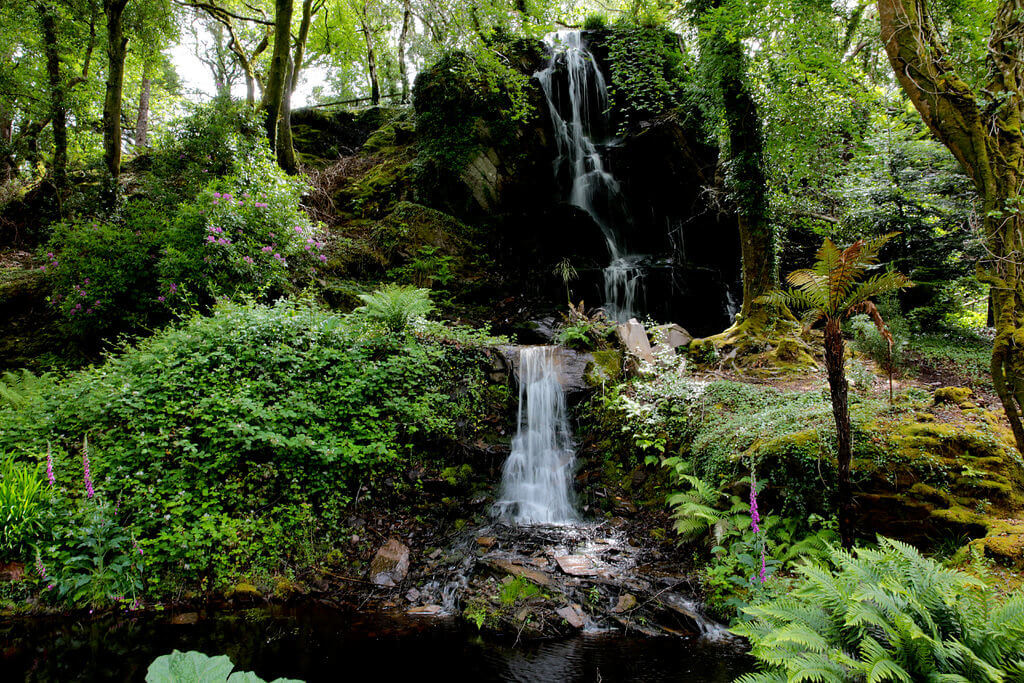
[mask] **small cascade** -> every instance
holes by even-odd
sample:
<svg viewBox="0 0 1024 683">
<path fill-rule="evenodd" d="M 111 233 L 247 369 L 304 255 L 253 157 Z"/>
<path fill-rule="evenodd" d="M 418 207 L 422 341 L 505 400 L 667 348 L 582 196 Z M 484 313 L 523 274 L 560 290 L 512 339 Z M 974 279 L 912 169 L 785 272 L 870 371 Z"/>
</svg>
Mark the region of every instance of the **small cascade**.
<svg viewBox="0 0 1024 683">
<path fill-rule="evenodd" d="M 495 506 L 500 516 L 515 524 L 561 524 L 575 521 L 576 515 L 572 502 L 571 482 L 574 453 L 571 430 L 569 425 L 564 391 L 559 381 L 557 348 L 548 346 L 521 348 L 518 377 L 519 387 L 518 431 L 512 442 L 512 449 L 503 469 L 501 498 Z"/>
<path fill-rule="evenodd" d="M 595 140 L 607 127 L 608 90 L 606 82 L 593 57 L 585 45 L 580 30 L 561 30 L 544 37 L 551 56 L 546 68 L 535 74 L 548 102 L 558 153 L 555 163 L 556 177 L 567 170 L 571 185 L 568 201 L 590 215 L 602 231 L 610 257 L 610 264 L 604 270 L 605 309 L 610 318 L 623 322 L 636 315 L 635 306 L 638 290 L 642 289 L 644 272 L 640 265 L 641 257 L 627 253 L 619 225 L 629 219 L 620 184 L 607 169 Z"/>
</svg>

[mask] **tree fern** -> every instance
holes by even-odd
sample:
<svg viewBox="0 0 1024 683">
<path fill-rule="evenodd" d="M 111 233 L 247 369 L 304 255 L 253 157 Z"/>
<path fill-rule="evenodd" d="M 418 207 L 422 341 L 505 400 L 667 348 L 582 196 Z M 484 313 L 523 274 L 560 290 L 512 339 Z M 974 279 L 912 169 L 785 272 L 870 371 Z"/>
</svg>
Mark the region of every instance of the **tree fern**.
<svg viewBox="0 0 1024 683">
<path fill-rule="evenodd" d="M 833 548 L 826 567 L 807 564 L 797 569 L 803 580 L 789 595 L 745 608 L 746 620 L 733 630 L 751 640 L 751 654 L 761 662 L 763 673 L 739 679 L 747 683 L 758 681 L 834 680 L 845 681 L 1024 682 L 1024 594 L 1017 594 L 998 606 L 992 589 L 974 577 L 942 567 L 907 544 L 880 537 L 878 549 L 863 549 L 853 553 Z"/>
</svg>

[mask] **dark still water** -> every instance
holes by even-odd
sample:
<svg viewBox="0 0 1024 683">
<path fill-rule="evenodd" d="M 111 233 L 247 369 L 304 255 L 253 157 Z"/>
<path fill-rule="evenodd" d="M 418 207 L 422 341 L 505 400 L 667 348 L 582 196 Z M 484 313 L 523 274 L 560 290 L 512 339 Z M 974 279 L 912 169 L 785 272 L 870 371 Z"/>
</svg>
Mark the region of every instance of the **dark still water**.
<svg viewBox="0 0 1024 683">
<path fill-rule="evenodd" d="M 358 614 L 306 606 L 293 609 L 258 609 L 236 612 L 176 615 L 174 621 L 196 621 L 190 624 L 172 623 L 171 615 L 77 619 L 0 620 L 0 681 L 141 681 L 151 660 L 174 649 L 201 651 L 209 655 L 228 654 L 237 670 L 252 671 L 265 679 L 288 677 L 311 681 L 371 680 L 377 683 L 389 681 L 500 681 L 547 682 L 674 681 L 712 683 L 732 681 L 737 675 L 752 670 L 752 663 L 736 645 L 672 639 L 655 639 L 611 634 L 580 636 L 556 642 L 524 643 L 486 639 L 454 620 L 412 619 L 383 614 Z"/>
</svg>

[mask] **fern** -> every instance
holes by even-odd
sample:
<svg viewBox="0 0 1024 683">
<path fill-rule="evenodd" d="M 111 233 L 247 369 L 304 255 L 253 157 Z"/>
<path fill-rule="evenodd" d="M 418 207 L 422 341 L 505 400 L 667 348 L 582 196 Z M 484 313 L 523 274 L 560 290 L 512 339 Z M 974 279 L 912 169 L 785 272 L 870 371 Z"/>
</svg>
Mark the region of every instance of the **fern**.
<svg viewBox="0 0 1024 683">
<path fill-rule="evenodd" d="M 763 672 L 740 681 L 933 681 L 937 683 L 1024 681 L 1024 593 L 1012 597 L 1000 606 L 995 604 L 993 590 L 978 579 L 946 568 L 925 557 L 909 544 L 880 537 L 878 549 L 861 549 L 855 554 L 832 548 L 828 567 L 809 564 L 797 568 L 803 582 L 789 595 L 745 608 L 746 620 L 734 628 L 734 632 L 751 640 L 751 654 L 760 661 Z"/>
<path fill-rule="evenodd" d="M 25 406 L 41 393 L 44 388 L 51 382 L 51 376 L 45 373 L 37 376 L 25 368 L 19 371 L 6 371 L 0 374 L 0 407 L 8 407 L 19 409 Z"/>
<path fill-rule="evenodd" d="M 391 284 L 369 294 L 358 295 L 364 305 L 354 310 L 355 314 L 380 323 L 393 332 L 402 332 L 415 320 L 427 316 L 435 308 L 430 298 L 430 290 L 404 285 L 395 285 Z"/>
</svg>

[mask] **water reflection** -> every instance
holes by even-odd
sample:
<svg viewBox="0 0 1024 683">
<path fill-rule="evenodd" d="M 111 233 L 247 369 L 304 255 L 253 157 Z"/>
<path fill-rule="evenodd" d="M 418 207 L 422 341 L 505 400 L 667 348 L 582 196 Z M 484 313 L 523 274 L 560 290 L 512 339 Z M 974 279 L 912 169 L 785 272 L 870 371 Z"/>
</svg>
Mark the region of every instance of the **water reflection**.
<svg viewBox="0 0 1024 683">
<path fill-rule="evenodd" d="M 88 619 L 8 620 L 0 623 L 0 681 L 141 681 L 152 658 L 176 649 L 228 655 L 239 669 L 253 671 L 268 680 L 281 676 L 316 682 L 356 678 L 378 681 L 507 681 L 538 682 L 648 681 L 725 682 L 751 669 L 750 660 L 732 645 L 629 637 L 618 634 L 583 636 L 561 641 L 528 644 L 487 640 L 453 620 L 409 619 L 377 614 L 357 614 L 324 608 L 304 607 L 300 609 L 263 609 L 223 613 Z"/>
</svg>

